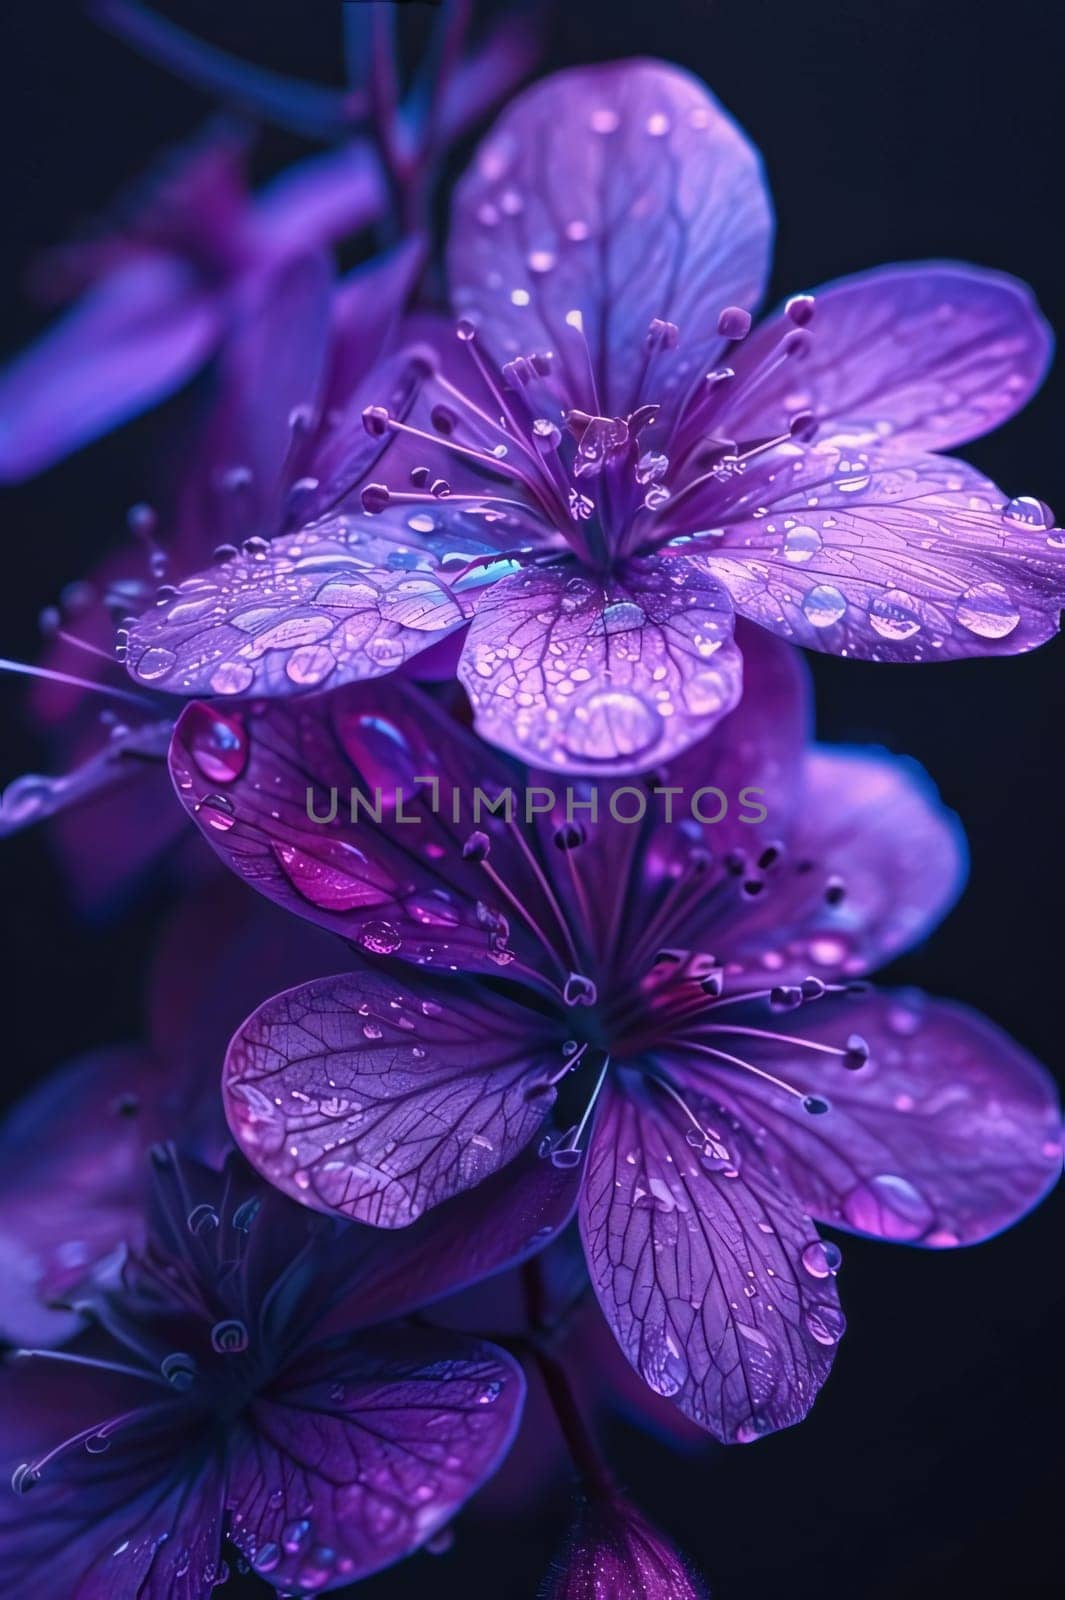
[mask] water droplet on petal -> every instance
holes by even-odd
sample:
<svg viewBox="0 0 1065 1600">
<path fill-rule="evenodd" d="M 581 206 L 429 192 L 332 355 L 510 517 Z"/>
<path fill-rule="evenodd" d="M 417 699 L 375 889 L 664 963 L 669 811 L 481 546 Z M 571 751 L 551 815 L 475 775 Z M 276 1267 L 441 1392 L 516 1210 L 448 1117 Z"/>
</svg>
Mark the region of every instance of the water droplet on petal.
<svg viewBox="0 0 1065 1600">
<path fill-rule="evenodd" d="M 828 628 L 841 620 L 847 609 L 846 599 L 838 589 L 829 585 L 818 585 L 805 594 L 802 603 L 802 609 L 808 621 L 816 628 Z"/>
<path fill-rule="evenodd" d="M 1017 626 L 1020 620 L 1020 612 L 1008 591 L 1000 584 L 990 581 L 974 585 L 964 592 L 958 605 L 956 614 L 958 622 L 969 631 L 982 638 L 999 639 L 1008 636 Z"/>
<path fill-rule="evenodd" d="M 822 548 L 821 534 L 815 528 L 805 525 L 797 525 L 787 531 L 784 542 L 783 551 L 786 560 L 794 564 L 802 564 L 813 558 Z"/>
<path fill-rule="evenodd" d="M 917 603 L 911 595 L 899 589 L 889 589 L 875 599 L 870 609 L 870 623 L 875 632 L 885 639 L 897 642 L 903 641 L 913 636 L 920 628 L 920 620 L 917 610 Z"/>
<path fill-rule="evenodd" d="M 1004 508 L 1002 514 L 1003 520 L 1021 526 L 1045 530 L 1054 526 L 1054 513 L 1046 503 L 1034 497 L 1028 496 L 1019 496 L 1011 499 Z"/>
</svg>

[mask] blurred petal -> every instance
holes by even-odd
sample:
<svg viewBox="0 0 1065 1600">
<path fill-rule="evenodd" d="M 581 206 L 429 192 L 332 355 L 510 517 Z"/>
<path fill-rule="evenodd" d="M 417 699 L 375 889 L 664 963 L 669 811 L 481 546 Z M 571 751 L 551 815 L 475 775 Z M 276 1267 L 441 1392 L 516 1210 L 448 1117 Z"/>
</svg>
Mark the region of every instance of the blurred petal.
<svg viewBox="0 0 1065 1600">
<path fill-rule="evenodd" d="M 569 1546 L 541 1590 L 541 1600 L 705 1600 L 707 1591 L 672 1544 L 628 1501 L 618 1497 L 613 1499 L 597 1498 L 583 1505 L 570 1536 Z"/>
<path fill-rule="evenodd" d="M 47 1307 L 49 1302 L 61 1299 L 125 1243 L 135 1245 L 141 1237 L 147 1150 L 154 1141 L 167 1136 L 168 1123 L 184 1097 L 178 1084 L 169 1081 L 162 1063 L 141 1047 L 127 1046 L 92 1052 L 51 1075 L 14 1106 L 0 1127 L 0 1251 L 5 1288 L 0 1329 L 13 1343 L 33 1345 L 60 1343 L 81 1322 L 77 1315 Z"/>
<path fill-rule="evenodd" d="M 716 906 L 713 933 L 739 971 L 764 975 L 774 984 L 796 983 L 811 973 L 827 981 L 845 980 L 877 968 L 919 941 L 941 920 L 961 892 L 967 872 L 966 840 L 956 817 L 943 806 L 927 774 L 912 760 L 870 750 L 820 747 L 808 754 L 801 790 L 802 809 L 781 861 L 764 874 L 762 892 L 748 899 L 738 885 L 732 909 Z M 766 950 L 779 957 L 771 968 L 762 963 Z"/>
<path fill-rule="evenodd" d="M 738 128 L 698 81 L 673 67 L 653 61 L 630 61 L 557 73 L 521 95 L 489 133 L 457 191 L 448 251 L 455 309 L 478 324 L 496 362 L 537 351 L 554 351 L 561 388 L 567 402 L 593 414 L 621 418 L 646 401 L 672 409 L 721 348 L 717 314 L 732 302 L 749 309 L 760 297 L 768 264 L 772 220 L 758 157 Z M 645 340 L 653 318 L 677 324 L 681 333 L 676 352 L 661 352 L 650 372 Z M 583 320 L 585 344 L 568 317 L 576 311 Z M 589 355 L 596 393 L 589 386 Z"/>
<path fill-rule="evenodd" d="M 513 1159 L 536 1133 L 555 1097 L 548 1080 L 562 1063 L 560 1024 L 487 989 L 421 978 L 414 987 L 370 968 L 317 981 L 270 999 L 248 1019 L 231 1042 L 224 1068 L 223 1091 L 233 1135 L 249 1160 L 271 1183 L 303 1204 L 383 1227 L 404 1227 L 429 1208 L 474 1185 Z"/>
<path fill-rule="evenodd" d="M 301 1358 L 249 1411 L 253 1432 L 234 1453 L 228 1491 L 232 1540 L 270 1585 L 309 1593 L 357 1580 L 410 1554 L 450 1519 L 503 1459 L 517 1430 L 526 1386 L 519 1366 L 503 1351 L 489 1344 L 439 1329 L 394 1328 L 362 1336 L 352 1348 Z"/>
<path fill-rule="evenodd" d="M 885 267 L 835 281 L 812 291 L 815 303 L 809 352 L 799 365 L 786 361 L 745 396 L 743 379 L 769 357 L 793 324 L 783 313 L 769 319 L 729 358 L 737 377 L 724 388 L 725 405 L 714 417 L 714 431 L 734 440 L 781 435 L 796 411 L 811 411 L 825 434 L 865 434 L 871 443 L 889 440 L 914 452 L 945 450 L 993 430 L 1025 405 L 1042 382 L 1051 356 L 1053 338 L 1027 285 L 1006 275 L 962 264 L 919 262 Z"/>
<path fill-rule="evenodd" d="M 253 210 L 263 249 L 289 255 L 347 239 L 376 221 L 388 205 L 387 191 L 377 155 L 368 142 L 352 141 L 289 167 L 257 193 Z"/>
<path fill-rule="evenodd" d="M 602 579 L 570 562 L 519 574 L 496 583 L 479 601 L 458 672 L 473 706 L 477 729 L 484 738 L 535 766 L 578 773 L 640 772 L 688 747 L 734 707 L 740 697 L 741 657 L 732 642 L 732 614 L 727 599 L 714 579 L 681 557 L 656 564 L 634 559 Z"/>
<path fill-rule="evenodd" d="M 666 1396 L 723 1442 L 745 1442 L 802 1420 L 828 1373 L 844 1324 L 832 1278 L 816 1279 L 802 1267 L 802 1251 L 817 1235 L 799 1205 L 777 1192 L 752 1145 L 722 1125 L 733 1166 L 714 1171 L 686 1139 L 680 1114 L 662 1093 L 637 1081 L 630 1086 L 611 1084 L 604 1093 L 590 1146 L 580 1208 L 581 1231 L 594 1288 L 626 1356 L 652 1389 Z M 705 1125 L 722 1124 L 721 1111 L 705 1102 L 697 1106 Z"/>
<path fill-rule="evenodd" d="M 1050 509 L 1027 497 L 1011 500 L 966 462 L 931 455 L 908 460 L 836 439 L 805 449 L 787 447 L 772 467 L 753 473 L 740 501 L 711 513 L 725 530 L 703 557 L 707 570 L 728 589 L 737 611 L 795 643 L 822 651 L 875 661 L 922 662 L 1028 651 L 1056 633 L 1065 599 L 1065 533 L 1054 529 Z"/>
<path fill-rule="evenodd" d="M 147 258 L 116 270 L 0 374 L 0 481 L 16 481 L 31 476 L 166 396 L 192 375 L 209 354 L 220 333 L 220 306 L 191 269 L 166 258 Z"/>
<path fill-rule="evenodd" d="M 868 1063 L 849 1072 L 830 1057 L 777 1042 L 744 1040 L 750 1060 L 807 1093 L 827 1098 L 830 1110 L 812 1118 L 793 1098 L 743 1073 L 730 1081 L 729 1098 L 739 1115 L 767 1131 L 762 1153 L 782 1182 L 818 1220 L 885 1239 L 939 1247 L 980 1242 L 1017 1221 L 1054 1185 L 1061 1171 L 1061 1121 L 1054 1086 L 1046 1072 L 1014 1040 L 973 1011 L 907 990 L 848 1001 L 825 1000 L 788 1018 L 789 1034 L 838 1046 L 855 1033 L 870 1047 Z"/>
</svg>

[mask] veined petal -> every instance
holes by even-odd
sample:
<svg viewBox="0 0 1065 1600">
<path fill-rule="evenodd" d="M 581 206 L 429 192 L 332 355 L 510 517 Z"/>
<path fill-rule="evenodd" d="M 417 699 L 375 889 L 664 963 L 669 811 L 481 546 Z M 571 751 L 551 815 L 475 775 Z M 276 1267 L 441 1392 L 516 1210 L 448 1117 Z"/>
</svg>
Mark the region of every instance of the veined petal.
<svg viewBox="0 0 1065 1600">
<path fill-rule="evenodd" d="M 745 395 L 744 379 L 767 359 L 794 323 L 783 313 L 766 320 L 729 359 L 736 375 L 723 389 L 723 406 L 714 416 L 714 431 L 732 440 L 780 436 L 796 412 L 811 411 L 825 435 L 854 434 L 916 452 L 946 450 L 992 430 L 1024 406 L 1041 383 L 1052 355 L 1053 338 L 1027 285 L 1007 275 L 959 263 L 931 261 L 892 265 L 838 280 L 812 291 L 814 305 L 809 352 L 800 363 L 786 362 Z"/>
<path fill-rule="evenodd" d="M 637 773 L 684 750 L 734 707 L 740 696 L 741 658 L 732 641 L 732 614 L 723 592 L 707 573 L 681 556 L 659 563 L 633 559 L 603 579 L 570 562 L 525 572 L 497 583 L 479 602 L 460 664 L 460 677 L 473 705 L 479 734 L 536 767 L 580 773 Z"/>
<path fill-rule="evenodd" d="M 356 513 L 328 517 L 292 535 L 244 551 L 181 584 L 174 595 L 139 618 L 130 629 L 127 663 L 134 680 L 171 693 L 190 695 L 289 695 L 385 675 L 469 619 L 470 603 L 441 576 L 438 561 L 404 519 L 400 524 Z"/>
<path fill-rule="evenodd" d="M 973 1010 L 900 990 L 851 1001 L 826 999 L 789 1017 L 787 1032 L 799 1038 L 840 1047 L 854 1033 L 869 1047 L 867 1064 L 850 1072 L 836 1058 L 784 1043 L 746 1039 L 744 1052 L 751 1061 L 801 1090 L 828 1100 L 828 1111 L 811 1117 L 794 1098 L 742 1072 L 729 1080 L 728 1097 L 738 1116 L 755 1120 L 767 1132 L 762 1151 L 779 1181 L 817 1220 L 887 1240 L 940 1247 L 981 1242 L 1017 1221 L 1053 1186 L 1061 1172 L 1061 1117 L 1054 1086 L 1045 1070 L 1007 1035 Z"/>
<path fill-rule="evenodd" d="M 446 1523 L 504 1459 L 518 1426 L 526 1387 L 521 1370 L 509 1355 L 492 1345 L 441 1329 L 391 1328 L 362 1336 L 353 1347 L 301 1359 L 250 1407 L 249 1422 L 234 1448 L 227 1495 L 234 1542 L 259 1574 L 287 1590 L 315 1592 L 362 1578 L 410 1554 Z"/>
<path fill-rule="evenodd" d="M 383 1227 L 404 1227 L 430 1207 L 478 1183 L 516 1156 L 535 1134 L 556 1095 L 548 1080 L 562 1063 L 560 1025 L 488 989 L 420 979 L 416 987 L 368 968 L 305 985 L 269 1000 L 247 1020 L 230 1044 L 222 1079 L 226 1110 L 236 1140 L 250 1161 L 271 1183 L 303 1204 Z"/>
<path fill-rule="evenodd" d="M 477 972 L 536 981 L 546 953 L 512 902 L 504 900 L 477 860 L 464 856 L 464 845 L 476 830 L 491 836 L 492 860 L 519 902 L 543 927 L 554 914 L 543 898 L 544 871 L 534 874 L 503 810 L 488 810 L 502 798 L 519 815 L 521 774 L 436 708 L 427 696 L 396 676 L 370 690 L 355 685 L 302 702 L 274 701 L 227 708 L 193 704 L 179 720 L 171 747 L 170 768 L 179 798 L 208 841 L 231 869 L 268 898 L 351 941 L 367 952 L 451 972 Z"/>
<path fill-rule="evenodd" d="M 876 661 L 919 662 L 1024 652 L 1056 633 L 1065 597 L 1065 533 L 1053 528 L 1051 512 L 1039 502 L 1025 497 L 1011 500 L 966 462 L 931 455 L 908 460 L 834 439 L 809 448 L 785 447 L 766 470 L 754 472 L 738 500 L 719 516 L 723 533 L 707 545 L 705 567 L 728 589 L 737 611 L 797 644 L 823 651 Z"/>
<path fill-rule="evenodd" d="M 802 1251 L 818 1236 L 799 1205 L 778 1192 L 752 1143 L 731 1129 L 722 1129 L 735 1165 L 711 1170 L 686 1138 L 679 1110 L 651 1102 L 651 1087 L 609 1085 L 596 1120 L 580 1207 L 581 1232 L 595 1292 L 629 1361 L 656 1392 L 669 1396 L 685 1413 L 724 1442 L 745 1442 L 802 1420 L 827 1374 L 844 1325 L 832 1277 L 815 1278 L 802 1267 Z M 707 1121 L 722 1114 L 712 1105 L 704 1105 Z"/>
<path fill-rule="evenodd" d="M 484 141 L 457 192 L 448 249 L 455 309 L 477 323 L 496 361 L 543 350 L 554 352 L 561 394 L 568 404 L 602 416 L 622 417 L 648 401 L 672 411 L 722 347 L 717 314 L 732 303 L 750 309 L 760 297 L 768 266 L 772 218 L 758 157 L 738 127 L 697 80 L 664 63 L 642 60 L 564 71 L 536 85 L 515 102 Z M 679 327 L 677 349 L 660 352 L 651 372 L 645 342 L 653 318 Z M 583 341 L 572 320 L 575 312 L 583 324 Z"/>
</svg>

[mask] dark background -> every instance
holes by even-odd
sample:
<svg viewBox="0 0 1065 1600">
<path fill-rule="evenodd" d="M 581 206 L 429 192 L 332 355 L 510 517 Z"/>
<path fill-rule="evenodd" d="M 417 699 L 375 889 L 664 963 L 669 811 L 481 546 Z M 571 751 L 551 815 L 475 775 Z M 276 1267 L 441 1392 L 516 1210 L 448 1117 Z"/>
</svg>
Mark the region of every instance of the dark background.
<svg viewBox="0 0 1065 1600">
<path fill-rule="evenodd" d="M 1050 1498 L 1061 1420 L 1055 1364 L 1061 1273 L 1053 1203 L 978 1251 L 937 1254 L 849 1241 L 841 1286 L 851 1327 L 825 1392 L 806 1425 L 748 1448 L 683 1457 L 638 1432 L 620 1431 L 617 1454 L 634 1495 L 693 1553 L 721 1600 L 842 1597 L 1043 1595 L 1060 1575 L 1059 1509 Z M 1010 270 L 1032 283 L 1052 324 L 1065 329 L 1065 289 L 1060 232 L 1060 45 L 1045 0 L 896 0 L 892 1 L 657 0 L 645 5 L 569 0 L 550 23 L 548 66 L 641 52 L 676 59 L 706 79 L 762 147 L 779 212 L 779 238 L 772 298 L 884 260 L 952 256 Z M 882 742 L 924 761 L 969 827 L 972 883 L 960 910 L 892 975 L 982 1006 L 1060 1074 L 1062 971 L 1061 729 L 1065 715 L 1065 640 L 1025 657 L 917 670 L 816 659 L 821 733 L 831 738 Z M 0 23 L 5 243 L 0 350 L 14 349 L 41 324 L 19 287 L 29 258 L 97 210 L 159 147 L 191 130 L 205 102 L 88 25 L 74 5 L 11 0 Z M 5 1095 L 86 1046 L 136 1034 L 146 945 L 164 907 L 149 898 L 106 927 L 87 928 L 69 909 L 43 834 L 8 841 L 0 853 L 8 926 L 2 1067 Z M 124 508 L 143 492 L 144 462 L 159 434 L 158 417 L 130 428 L 1 501 L 4 572 L 0 655 L 37 658 L 36 613 L 120 531 Z M 530 1597 L 563 1527 L 558 1499 L 499 1520 L 468 1514 L 451 1554 L 416 1559 L 359 1589 L 367 1600 L 433 1595 Z M 334 81 L 339 71 L 335 4 L 321 0 L 166 0 L 168 14 L 228 47 L 287 70 Z M 1065 511 L 1064 363 L 1022 417 L 965 452 L 1009 493 L 1037 494 Z M 22 684 L 0 683 L 5 728 L 0 779 L 43 761 L 24 720 Z M 262 143 L 264 171 L 303 148 L 274 135 Z"/>
</svg>

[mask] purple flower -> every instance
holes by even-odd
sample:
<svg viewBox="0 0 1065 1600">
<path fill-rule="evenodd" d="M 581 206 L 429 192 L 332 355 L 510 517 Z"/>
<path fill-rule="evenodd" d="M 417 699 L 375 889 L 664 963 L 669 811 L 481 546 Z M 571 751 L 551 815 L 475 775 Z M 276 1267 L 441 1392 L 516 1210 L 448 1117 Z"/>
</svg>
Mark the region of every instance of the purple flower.
<svg viewBox="0 0 1065 1600">
<path fill-rule="evenodd" d="M 598 1496 L 583 1505 L 571 1533 L 568 1549 L 541 1590 L 541 1600 L 704 1600 L 707 1591 L 674 1548 L 631 1503 L 618 1496 Z"/>
<path fill-rule="evenodd" d="M 218 1068 L 229 1038 L 249 1009 L 270 994 L 319 974 L 328 956 L 330 939 L 308 924 L 277 926 L 286 919 L 262 900 L 251 898 L 215 864 L 213 881 L 186 897 L 166 922 L 149 968 L 145 1040 L 96 1050 L 59 1069 L 26 1094 L 0 1121 L 0 1258 L 6 1275 L 0 1334 L 17 1342 L 54 1345 L 69 1336 L 81 1319 L 62 1307 L 78 1284 L 109 1262 L 121 1261 L 122 1246 L 142 1244 L 147 1152 L 180 1125 L 183 1149 L 214 1165 L 230 1145 L 218 1089 Z"/>
<path fill-rule="evenodd" d="M 2 664 L 42 678 L 33 708 L 52 733 L 60 776 L 26 775 L 8 785 L 0 812 L 0 835 L 63 812 L 59 842 L 78 893 L 90 906 L 113 897 L 142 876 L 146 865 L 174 848 L 183 821 L 172 805 L 162 763 L 180 701 L 155 687 L 166 671 L 166 657 L 157 650 L 141 660 L 141 688 L 135 694 L 113 654 L 116 623 L 173 595 L 173 583 L 215 556 L 261 561 L 267 540 L 281 536 L 310 511 L 333 504 L 368 472 L 381 448 L 355 425 L 366 397 L 359 389 L 373 364 L 386 357 L 423 261 L 423 246 L 414 239 L 352 271 L 337 285 L 325 258 L 306 256 L 282 266 L 249 297 L 218 356 L 212 395 L 186 422 L 179 476 L 163 495 L 163 509 L 133 507 L 128 547 L 104 560 L 88 582 L 74 586 L 67 616 L 51 616 L 48 625 L 56 635 L 44 668 Z M 414 382 L 410 360 L 400 357 L 389 365 L 397 397 Z M 309 652 L 292 649 L 290 671 L 311 671 Z M 237 667 L 225 682 L 238 684 Z"/>
<path fill-rule="evenodd" d="M 573 1183 L 531 1158 L 514 1187 L 495 1179 L 490 1213 L 462 1199 L 399 1241 L 358 1227 L 338 1229 L 250 1179 L 240 1163 L 214 1174 L 159 1146 L 155 1155 L 155 1200 L 147 1247 L 129 1258 L 118 1286 L 98 1284 L 87 1295 L 92 1327 L 75 1345 L 54 1353 L 26 1351 L 5 1375 L 4 1455 L 15 1491 L 0 1511 L 0 1560 L 13 1594 L 37 1592 L 46 1568 L 50 1594 L 203 1600 L 224 1577 L 223 1537 L 275 1588 L 304 1595 L 338 1587 L 410 1554 L 445 1524 L 502 1460 L 517 1428 L 525 1388 L 521 1370 L 505 1352 L 477 1338 L 403 1321 L 416 1307 L 524 1253 L 566 1221 Z"/>
<path fill-rule="evenodd" d="M 15 481 L 32 476 L 178 389 L 214 354 L 235 325 L 250 314 L 275 275 L 334 240 L 357 231 L 379 215 L 385 204 L 382 182 L 368 146 L 349 146 L 342 156 L 314 157 L 281 175 L 254 196 L 248 193 L 243 175 L 244 141 L 214 130 L 170 157 L 114 229 L 60 254 L 50 274 L 78 303 L 0 375 L 0 480 Z"/>
<path fill-rule="evenodd" d="M 1040 500 L 1006 495 L 968 464 L 936 453 L 984 433 L 1017 410 L 1041 382 L 1051 337 L 1025 287 L 997 273 L 941 262 L 892 266 L 797 296 L 752 334 L 750 314 L 768 275 L 771 215 L 757 154 L 699 82 L 654 61 L 565 71 L 523 94 L 484 142 L 455 196 L 448 258 L 460 340 L 441 352 L 416 406 L 396 412 L 384 394 L 364 415 L 368 431 L 402 443 L 384 458 L 382 481 L 255 564 L 237 561 L 198 576 L 132 630 L 131 671 L 162 646 L 176 654 L 170 688 L 207 694 L 220 664 L 242 663 L 262 693 L 295 693 L 280 629 L 314 637 L 329 685 L 381 675 L 447 634 L 469 627 L 458 671 L 484 737 L 534 765 L 578 772 L 643 770 L 689 747 L 736 704 L 742 685 L 734 612 L 806 647 L 878 661 L 924 661 L 1027 650 L 1055 632 L 1065 591 L 1064 537 Z"/>
<path fill-rule="evenodd" d="M 252 1015 L 230 1044 L 223 1081 L 228 1116 L 241 1148 L 269 1180 L 308 1205 L 394 1228 L 500 1170 L 532 1143 L 560 1167 L 584 1170 L 579 1219 L 592 1283 L 625 1354 L 650 1385 L 724 1440 L 745 1440 L 803 1417 L 828 1371 L 843 1326 L 834 1279 L 840 1256 L 809 1219 L 876 1237 L 940 1247 L 983 1240 L 1018 1219 L 1053 1183 L 1060 1157 L 1058 1112 L 1047 1076 L 1019 1047 L 973 1012 L 911 993 L 853 993 L 856 981 L 921 938 L 953 901 L 963 878 L 963 839 L 919 769 L 883 754 L 807 747 L 804 681 L 796 653 L 752 630 L 744 700 L 713 738 L 653 778 L 602 793 L 586 780 L 566 787 L 495 757 L 402 683 L 344 690 L 303 702 L 256 702 L 239 715 L 240 773 L 227 782 L 215 753 L 212 708 L 193 704 L 177 726 L 170 764 L 180 797 L 218 853 L 252 887 L 344 938 L 362 954 L 347 970 L 277 996 Z M 471 819 L 475 781 L 496 801 L 510 789 L 517 808 Z M 744 794 L 767 814 L 760 824 L 735 799 Z M 379 824 L 361 809 L 378 797 Z M 522 805 L 544 808 L 524 826 Z"/>
</svg>

